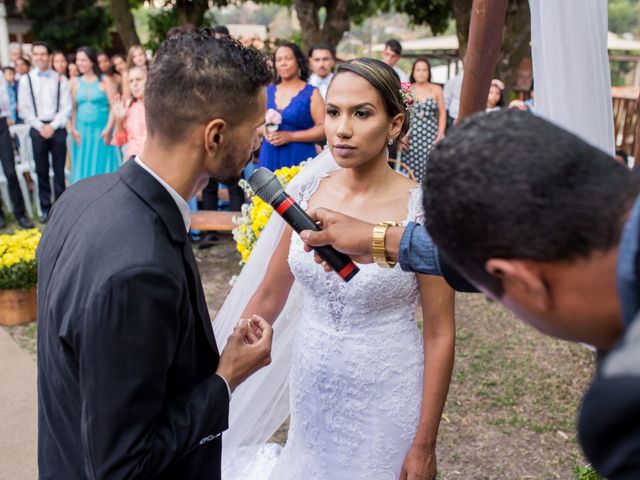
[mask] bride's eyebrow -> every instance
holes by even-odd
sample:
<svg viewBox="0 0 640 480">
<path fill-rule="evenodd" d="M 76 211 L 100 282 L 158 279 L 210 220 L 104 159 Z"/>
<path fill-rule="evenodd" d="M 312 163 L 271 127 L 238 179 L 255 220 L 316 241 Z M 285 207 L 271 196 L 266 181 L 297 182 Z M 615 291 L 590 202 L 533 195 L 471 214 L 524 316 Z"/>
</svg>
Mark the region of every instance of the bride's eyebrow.
<svg viewBox="0 0 640 480">
<path fill-rule="evenodd" d="M 365 107 L 370 107 L 374 109 L 375 110 L 376 109 L 375 105 L 369 102 L 366 102 L 351 106 L 348 108 L 356 110 Z M 329 102 L 327 102 L 325 107 L 338 108 L 340 108 L 339 107 Z"/>
</svg>

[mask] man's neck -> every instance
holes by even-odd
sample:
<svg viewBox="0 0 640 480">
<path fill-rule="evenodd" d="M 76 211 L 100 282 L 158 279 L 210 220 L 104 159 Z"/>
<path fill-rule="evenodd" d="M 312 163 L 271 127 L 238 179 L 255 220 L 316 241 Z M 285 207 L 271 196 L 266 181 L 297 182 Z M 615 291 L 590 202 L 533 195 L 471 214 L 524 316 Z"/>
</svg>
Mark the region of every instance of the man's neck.
<svg viewBox="0 0 640 480">
<path fill-rule="evenodd" d="M 181 143 L 177 145 L 171 145 L 166 142 L 155 142 L 148 138 L 139 156 L 142 162 L 174 189 L 185 201 L 189 201 L 208 182 L 208 175 L 194 166 L 202 164 L 199 154 L 199 150 L 186 143 Z"/>
</svg>

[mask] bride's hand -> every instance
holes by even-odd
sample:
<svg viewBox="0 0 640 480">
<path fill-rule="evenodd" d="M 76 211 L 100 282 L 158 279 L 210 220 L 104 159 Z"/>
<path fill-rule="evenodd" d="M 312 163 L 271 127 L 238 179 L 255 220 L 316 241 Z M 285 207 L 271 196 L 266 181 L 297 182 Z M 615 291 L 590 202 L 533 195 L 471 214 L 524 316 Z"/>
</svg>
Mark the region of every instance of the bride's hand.
<svg viewBox="0 0 640 480">
<path fill-rule="evenodd" d="M 400 475 L 400 480 L 435 480 L 437 473 L 435 448 L 424 447 L 420 446 L 412 445 L 406 455 L 402 467 Z"/>
<path fill-rule="evenodd" d="M 262 338 L 263 334 L 263 329 L 260 327 L 262 318 L 257 315 L 252 315 L 247 321 L 247 333 L 244 339 L 246 344 L 253 344 L 257 342 Z"/>
</svg>

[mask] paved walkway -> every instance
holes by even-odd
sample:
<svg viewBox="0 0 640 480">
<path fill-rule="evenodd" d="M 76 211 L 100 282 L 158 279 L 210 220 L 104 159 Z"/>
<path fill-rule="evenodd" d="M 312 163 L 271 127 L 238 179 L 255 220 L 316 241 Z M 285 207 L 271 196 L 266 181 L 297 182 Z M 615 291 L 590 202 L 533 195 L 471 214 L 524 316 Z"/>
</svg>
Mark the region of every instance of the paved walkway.
<svg viewBox="0 0 640 480">
<path fill-rule="evenodd" d="M 0 480 L 32 480 L 37 478 L 37 424 L 36 365 L 33 359 L 17 345 L 10 335 L 0 327 Z"/>
</svg>

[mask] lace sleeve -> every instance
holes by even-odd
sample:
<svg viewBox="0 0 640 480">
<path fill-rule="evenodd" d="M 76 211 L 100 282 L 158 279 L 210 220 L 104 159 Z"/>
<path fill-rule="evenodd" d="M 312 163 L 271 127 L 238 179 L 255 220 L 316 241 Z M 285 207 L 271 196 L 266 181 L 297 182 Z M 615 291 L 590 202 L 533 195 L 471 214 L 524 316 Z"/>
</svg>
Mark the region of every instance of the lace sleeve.
<svg viewBox="0 0 640 480">
<path fill-rule="evenodd" d="M 309 202 L 311 198 L 317 189 L 321 180 L 327 176 L 328 176 L 328 172 L 322 174 L 313 176 L 307 179 L 296 189 L 290 192 L 294 199 L 300 206 L 304 210 L 308 209 Z"/>
<path fill-rule="evenodd" d="M 425 213 L 423 205 L 423 196 L 422 187 L 423 186 L 419 185 L 411 190 L 408 203 L 408 212 L 407 219 L 405 223 L 412 222 L 424 224 L 425 220 Z"/>
</svg>

